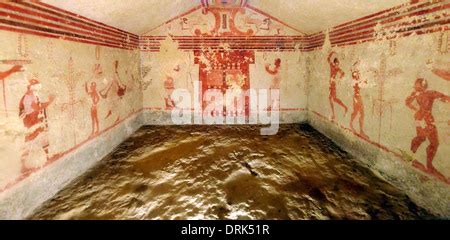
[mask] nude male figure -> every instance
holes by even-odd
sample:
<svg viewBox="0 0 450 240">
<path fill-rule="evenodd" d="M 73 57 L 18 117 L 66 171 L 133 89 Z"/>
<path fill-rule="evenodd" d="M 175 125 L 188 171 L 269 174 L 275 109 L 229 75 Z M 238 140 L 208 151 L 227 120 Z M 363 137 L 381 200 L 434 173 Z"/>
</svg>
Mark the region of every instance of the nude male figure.
<svg viewBox="0 0 450 240">
<path fill-rule="evenodd" d="M 336 103 L 344 108 L 345 112 L 346 114 L 348 110 L 348 107 L 337 97 L 336 80 L 341 79 L 346 75 L 340 67 L 340 63 L 338 58 L 336 57 L 335 56 L 335 52 L 331 52 L 328 57 L 328 61 L 330 65 L 330 80 L 329 97 L 329 101 L 332 112 L 332 119 L 334 122 L 335 118 L 335 112 L 334 103 Z"/>
<path fill-rule="evenodd" d="M 352 76 L 354 93 L 353 98 L 353 111 L 351 115 L 350 126 L 351 130 L 356 133 L 358 131 L 356 131 L 353 126 L 353 122 L 359 114 L 359 134 L 364 138 L 368 139 L 368 136 L 365 134 L 364 129 L 364 109 L 363 100 L 360 93 L 361 89 L 361 85 L 367 83 L 367 81 L 362 80 L 360 75 L 359 66 L 359 61 L 358 61 L 354 63 L 352 71 Z"/>
<path fill-rule="evenodd" d="M 410 96 L 405 101 L 407 107 L 414 111 L 415 111 L 416 131 L 417 136 L 411 141 L 411 151 L 416 153 L 419 147 L 428 139 L 429 143 L 428 147 L 426 149 L 427 161 L 426 166 L 417 161 L 413 161 L 413 166 L 435 176 L 440 179 L 446 182 L 450 181 L 433 166 L 433 160 L 437 152 L 439 145 L 438 132 L 435 124 L 435 120 L 432 111 L 433 105 L 435 100 L 439 100 L 443 102 L 450 102 L 450 97 L 442 93 L 432 90 L 428 90 L 428 85 L 426 80 L 422 78 L 418 78 L 415 83 L 414 89 Z"/>
</svg>

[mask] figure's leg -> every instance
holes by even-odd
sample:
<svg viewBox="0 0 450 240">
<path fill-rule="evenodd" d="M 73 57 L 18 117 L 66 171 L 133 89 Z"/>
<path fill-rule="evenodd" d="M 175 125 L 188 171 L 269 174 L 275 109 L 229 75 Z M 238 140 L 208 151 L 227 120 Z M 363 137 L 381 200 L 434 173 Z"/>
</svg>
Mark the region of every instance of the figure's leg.
<svg viewBox="0 0 450 240">
<path fill-rule="evenodd" d="M 430 170 L 435 170 L 435 169 L 432 163 L 435 156 L 436 155 L 439 144 L 438 135 L 436 127 L 433 125 L 431 126 L 430 126 L 426 129 L 429 129 L 428 135 L 428 139 L 430 143 L 426 150 L 427 154 L 427 168 Z"/>
<path fill-rule="evenodd" d="M 360 130 L 360 134 L 366 138 L 368 138 L 368 137 L 364 131 L 364 119 L 365 117 L 363 104 L 361 100 L 360 99 L 359 114 L 360 114 L 359 121 Z"/>
<path fill-rule="evenodd" d="M 94 135 L 95 131 L 95 120 L 93 115 L 91 115 L 91 127 L 92 125 L 91 130 L 91 136 Z"/>
<path fill-rule="evenodd" d="M 96 130 L 95 133 L 98 133 L 99 131 L 99 122 L 98 117 L 96 112 L 95 119 Z"/>
<path fill-rule="evenodd" d="M 165 98 L 166 109 L 172 109 L 173 100 L 171 98 L 171 91 L 168 89 L 166 89 Z"/>
<path fill-rule="evenodd" d="M 348 111 L 348 108 L 340 99 L 335 96 L 334 99 L 334 101 L 340 105 L 340 106 L 344 108 L 345 111 L 345 115 Z"/>
<path fill-rule="evenodd" d="M 353 126 L 354 119 L 355 119 L 358 114 L 359 110 L 356 102 L 357 101 L 354 97 L 353 102 L 353 111 L 351 115 L 350 123 L 350 127 L 353 132 L 356 132 Z"/>
<path fill-rule="evenodd" d="M 23 174 L 27 173 L 29 169 L 26 166 L 26 160 L 28 159 L 30 152 L 30 148 L 29 148 L 27 143 L 25 143 L 25 146 L 23 150 L 22 149 L 21 160 L 21 173 Z"/>
<path fill-rule="evenodd" d="M 99 122 L 98 118 L 97 107 L 95 106 L 92 117 L 93 117 L 93 134 L 95 134 L 99 132 Z"/>
<path fill-rule="evenodd" d="M 331 94 L 329 97 L 329 101 L 332 113 L 332 117 L 331 118 L 333 122 L 335 119 L 335 112 L 333 98 Z"/>
<path fill-rule="evenodd" d="M 91 106 L 91 136 L 94 135 L 95 129 L 95 115 L 94 117 L 95 111 L 94 106 Z"/>
<path fill-rule="evenodd" d="M 272 111 L 273 109 L 277 110 L 275 109 L 279 108 L 279 94 L 276 94 L 272 94 L 272 91 L 278 91 L 278 93 L 279 93 L 279 88 L 272 88 L 272 86 L 269 92 L 269 96 L 270 105 L 268 111 Z"/>
<path fill-rule="evenodd" d="M 424 129 L 421 127 L 416 127 L 416 131 L 417 135 L 411 142 L 411 151 L 414 153 L 416 153 L 421 144 L 426 140 L 426 136 L 424 136 Z"/>
</svg>

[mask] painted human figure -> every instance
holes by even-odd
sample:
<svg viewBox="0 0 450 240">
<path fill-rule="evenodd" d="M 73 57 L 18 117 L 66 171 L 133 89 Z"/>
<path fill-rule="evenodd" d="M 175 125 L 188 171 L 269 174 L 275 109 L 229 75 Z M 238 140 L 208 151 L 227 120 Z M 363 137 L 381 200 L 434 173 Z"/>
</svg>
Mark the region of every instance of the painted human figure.
<svg viewBox="0 0 450 240">
<path fill-rule="evenodd" d="M 89 87 L 87 82 L 86 84 L 85 82 L 85 89 L 86 93 L 90 96 L 92 101 L 91 112 L 91 120 L 92 126 L 91 137 L 99 132 L 98 108 L 98 104 L 100 100 L 100 94 L 98 93 L 97 86 L 96 82 L 101 78 L 103 72 L 100 64 L 96 64 L 94 67 L 93 74 L 94 74 L 93 79 Z"/>
<path fill-rule="evenodd" d="M 49 149 L 48 132 L 47 113 L 47 109 L 54 100 L 54 95 L 50 96 L 48 101 L 42 103 L 38 94 L 41 87 L 39 80 L 35 79 L 31 79 L 27 88 L 27 91 L 21 99 L 19 106 L 19 116 L 23 119 L 23 123 L 26 129 L 25 142 L 21 158 L 22 169 L 21 170 L 24 175 L 32 169 L 26 166 L 26 162 L 31 153 L 33 153 L 37 148 L 44 151 L 47 161 L 49 160 Z"/>
<path fill-rule="evenodd" d="M 353 111 L 351 115 L 350 126 L 351 130 L 356 133 L 357 131 L 353 128 L 353 123 L 355 119 L 359 114 L 359 135 L 364 138 L 368 139 L 368 136 L 365 134 L 364 129 L 364 107 L 362 98 L 360 93 L 362 84 L 367 84 L 367 80 L 362 80 L 361 77 L 359 69 L 359 59 L 358 61 L 354 63 L 352 70 L 352 76 L 354 93 L 353 98 Z"/>
<path fill-rule="evenodd" d="M 348 108 L 337 96 L 337 94 L 336 81 L 343 78 L 345 74 L 341 68 L 340 69 L 340 64 L 339 59 L 335 56 L 335 52 L 331 52 L 328 57 L 328 61 L 330 65 L 330 81 L 329 96 L 329 100 L 332 112 L 332 119 L 334 122 L 335 118 L 335 112 L 334 103 L 336 103 L 343 107 L 345 111 L 346 114 L 348 110 Z"/>
<path fill-rule="evenodd" d="M 271 110 L 273 105 L 273 102 L 279 100 L 277 99 L 272 99 L 272 93 L 271 95 L 272 90 L 279 90 L 280 88 L 281 79 L 280 75 L 281 71 L 281 59 L 279 58 L 277 58 L 274 63 L 274 66 L 272 70 L 270 64 L 266 64 L 265 67 L 266 72 L 271 75 L 273 76 L 271 84 L 269 90 L 269 99 L 270 103 L 268 107 L 268 110 Z"/>
<path fill-rule="evenodd" d="M 433 104 L 435 100 L 440 100 L 443 102 L 450 102 L 450 97 L 442 93 L 428 89 L 428 85 L 426 80 L 422 78 L 418 78 L 415 83 L 414 90 L 406 100 L 406 106 L 415 111 L 416 131 L 417 136 L 411 141 L 411 151 L 415 153 L 424 141 L 428 139 L 429 144 L 426 150 L 427 158 L 427 164 L 425 166 L 417 161 L 412 162 L 414 166 L 435 176 L 447 182 L 449 181 L 434 167 L 432 163 L 437 151 L 439 144 L 438 133 L 432 113 Z M 415 100 L 416 104 L 413 104 Z"/>
</svg>

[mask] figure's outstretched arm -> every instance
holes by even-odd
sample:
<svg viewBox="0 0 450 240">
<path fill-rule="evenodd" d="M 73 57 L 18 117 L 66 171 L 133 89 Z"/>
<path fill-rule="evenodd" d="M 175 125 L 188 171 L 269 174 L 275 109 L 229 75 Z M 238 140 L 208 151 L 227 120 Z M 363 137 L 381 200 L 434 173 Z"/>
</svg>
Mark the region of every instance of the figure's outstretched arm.
<svg viewBox="0 0 450 240">
<path fill-rule="evenodd" d="M 450 96 L 449 96 L 437 91 L 432 91 L 432 94 L 433 98 L 438 99 L 439 99 L 444 102 L 450 102 Z"/>
<path fill-rule="evenodd" d="M 436 75 L 446 80 L 450 81 L 450 71 L 448 70 L 437 69 L 433 69 L 432 72 Z"/>
<path fill-rule="evenodd" d="M 42 107 L 44 108 L 48 108 L 49 105 L 55 100 L 55 96 L 53 95 L 51 95 L 50 94 L 49 99 L 47 102 L 43 103 L 42 102 Z"/>
<path fill-rule="evenodd" d="M 10 69 L 4 72 L 0 72 L 0 80 L 2 80 L 8 77 L 13 74 L 22 70 L 22 66 L 18 65 L 14 66 Z"/>
<path fill-rule="evenodd" d="M 332 63 L 331 58 L 332 56 L 335 52 L 333 50 L 328 56 L 327 60 L 331 65 Z"/>
<path fill-rule="evenodd" d="M 269 65 L 267 64 L 265 67 L 266 70 L 269 74 L 274 75 L 278 73 L 278 71 L 276 67 L 275 66 L 274 70 L 271 70 Z"/>
</svg>

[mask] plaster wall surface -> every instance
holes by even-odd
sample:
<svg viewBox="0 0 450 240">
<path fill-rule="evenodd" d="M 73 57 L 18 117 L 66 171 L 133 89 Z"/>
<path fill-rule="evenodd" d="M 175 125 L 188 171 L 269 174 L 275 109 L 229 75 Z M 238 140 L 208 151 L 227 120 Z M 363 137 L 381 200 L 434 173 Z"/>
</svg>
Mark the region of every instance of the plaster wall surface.
<svg viewBox="0 0 450 240">
<path fill-rule="evenodd" d="M 2 2 L 2 11 L 8 11 L 10 25 L 0 31 L 1 58 L 0 63 L 1 104 L 0 109 L 0 183 L 0 219 L 22 219 L 32 212 L 34 208 L 52 196 L 68 183 L 104 157 L 142 125 L 142 95 L 140 83 L 139 60 L 139 50 L 123 39 L 130 38 L 130 34 L 64 13 L 65 22 L 55 16 L 62 13 L 49 8 L 45 16 L 38 8 L 39 4 L 26 6 L 26 2 Z M 96 28 L 95 33 L 83 35 L 89 28 Z M 28 15 L 40 14 L 39 21 Z M 73 21 L 73 26 L 67 27 L 68 20 Z"/>
<path fill-rule="evenodd" d="M 4 143 L 0 149 L 0 218 L 22 218 L 109 152 L 142 125 L 172 125 L 171 102 L 166 99 L 173 89 L 183 88 L 195 96 L 194 85 L 198 81 L 220 88 L 214 82 L 218 79 L 230 80 L 229 84 L 220 85 L 221 90 L 232 87 L 238 90 L 252 88 L 256 90 L 274 88 L 280 91 L 280 123 L 296 123 L 308 121 L 314 127 L 356 156 L 376 173 L 402 189 L 418 203 L 437 214 L 448 216 L 449 182 L 450 170 L 449 117 L 448 45 L 448 5 L 441 1 L 421 1 L 401 6 L 389 11 L 334 27 L 328 31 L 307 35 L 254 8 L 196 9 L 139 36 L 96 23 L 66 12 L 72 24 L 56 19 L 55 8 L 37 3 L 2 3 L 3 10 L 7 11 L 9 24 L 0 31 L 2 58 L 0 62 L 1 83 L 3 88 L 0 110 L 0 141 Z M 23 7 L 55 15 L 27 19 L 31 24 L 24 24 L 18 12 Z M 335 85 L 330 89 L 331 69 L 328 57 L 333 63 L 336 58 L 340 65 L 333 70 L 340 73 L 333 78 Z M 426 80 L 427 94 L 414 91 L 418 77 Z M 333 119 L 330 95 L 336 112 Z M 35 111 L 37 118 L 25 118 Z M 229 54 L 230 60 L 224 60 L 222 53 Z"/>
<path fill-rule="evenodd" d="M 383 40 L 350 46 L 326 48 L 309 53 L 311 61 L 311 76 L 308 97 L 308 120 L 313 127 L 324 133 L 340 145 L 362 159 L 369 167 L 403 188 L 417 200 L 436 212 L 447 216 L 450 212 L 448 201 L 442 200 L 450 197 L 449 185 L 450 165 L 448 157 L 450 153 L 449 135 L 450 129 L 448 116 L 450 116 L 450 82 L 438 74 L 440 69 L 448 69 L 449 54 L 439 48 L 442 36 L 448 36 L 440 32 L 395 39 L 391 41 Z M 335 52 L 334 56 L 339 60 L 339 68 L 346 74 L 341 78 L 336 78 L 336 98 L 332 97 L 330 86 L 330 64 L 327 60 L 330 52 Z M 422 94 L 414 89 L 418 78 L 424 78 L 427 83 L 427 91 Z M 418 115 L 425 112 L 434 120 L 428 121 Z M 408 105 L 408 99 L 413 99 L 412 104 L 417 110 L 411 109 Z M 330 101 L 332 101 L 335 109 L 335 117 L 334 121 Z M 355 80 L 355 71 L 359 71 L 360 81 Z M 434 170 L 429 170 L 427 161 L 431 161 Z M 422 96 L 422 103 L 417 102 L 417 96 Z M 435 149 L 435 155 L 430 155 L 430 149 Z M 424 109 L 423 100 L 428 104 Z M 345 107 L 338 104 L 339 99 Z M 355 93 L 357 87 L 360 94 Z M 423 140 L 417 137 L 423 135 Z M 360 120 L 363 124 L 361 130 Z M 348 108 L 347 114 L 344 107 Z M 413 150 L 415 143 L 417 148 Z"/>
<path fill-rule="evenodd" d="M 141 52 L 143 84 L 143 104 L 146 114 L 150 116 L 145 118 L 148 124 L 160 123 L 171 124 L 170 118 L 170 111 L 173 107 L 167 97 L 174 89 L 186 89 L 190 94 L 192 103 L 185 108 L 193 108 L 195 95 L 201 93 L 202 88 L 196 88 L 195 82 L 200 82 L 203 88 L 212 89 L 240 91 L 251 89 L 257 91 L 275 89 L 279 90 L 280 123 L 289 123 L 306 120 L 307 90 L 307 64 L 305 56 L 299 49 L 300 42 L 304 40 L 303 34 L 268 16 L 250 9 L 233 7 L 231 8 L 213 8 L 207 12 L 200 9 L 165 24 L 141 36 Z M 227 80 L 234 77 L 243 81 L 234 85 Z M 252 102 L 257 105 L 263 100 L 259 98 L 258 103 Z M 221 18 L 227 15 L 227 21 Z M 241 59 L 235 56 L 246 56 Z M 229 27 L 223 29 L 224 24 Z"/>
</svg>

